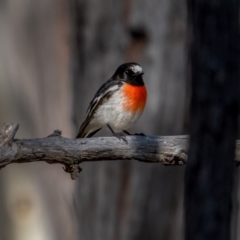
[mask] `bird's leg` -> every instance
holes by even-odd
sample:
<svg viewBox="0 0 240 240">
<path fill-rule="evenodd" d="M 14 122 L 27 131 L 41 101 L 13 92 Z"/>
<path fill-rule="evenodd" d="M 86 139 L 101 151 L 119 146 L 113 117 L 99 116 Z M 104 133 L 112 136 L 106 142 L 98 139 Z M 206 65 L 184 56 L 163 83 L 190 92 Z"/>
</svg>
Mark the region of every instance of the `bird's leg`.
<svg viewBox="0 0 240 240">
<path fill-rule="evenodd" d="M 119 140 L 123 140 L 124 142 L 128 143 L 124 135 L 123 137 L 121 134 L 115 133 L 111 127 L 109 127 L 111 126 L 107 124 L 107 126 L 110 130 L 112 132 L 113 136 L 117 137 Z"/>
<path fill-rule="evenodd" d="M 132 135 L 141 136 L 147 136 L 143 133 L 138 133 L 132 134 L 125 130 L 123 130 L 124 133 L 128 135 Z"/>
</svg>

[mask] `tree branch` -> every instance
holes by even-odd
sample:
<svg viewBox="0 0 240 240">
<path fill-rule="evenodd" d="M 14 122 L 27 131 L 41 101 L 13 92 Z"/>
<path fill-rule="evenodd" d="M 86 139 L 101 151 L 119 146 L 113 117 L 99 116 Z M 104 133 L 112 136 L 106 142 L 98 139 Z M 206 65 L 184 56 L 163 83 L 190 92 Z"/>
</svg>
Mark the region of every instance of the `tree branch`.
<svg viewBox="0 0 240 240">
<path fill-rule="evenodd" d="M 124 142 L 115 137 L 104 137 L 77 139 L 71 139 L 62 137 L 60 131 L 56 131 L 48 137 L 35 139 L 13 139 L 18 129 L 18 124 L 5 123 L 0 131 L 0 169 L 12 163 L 16 163 L 37 162 L 41 161 L 53 164 L 59 163 L 65 166 L 64 170 L 70 173 L 73 179 L 76 179 L 81 169 L 78 165 L 83 162 L 109 160 L 137 160 L 143 162 L 156 163 L 160 163 L 167 166 L 172 165 L 182 165 L 186 163 L 188 146 L 188 136 L 126 136 L 127 143 Z M 240 141 L 237 141 L 236 161 L 240 161 Z"/>
</svg>

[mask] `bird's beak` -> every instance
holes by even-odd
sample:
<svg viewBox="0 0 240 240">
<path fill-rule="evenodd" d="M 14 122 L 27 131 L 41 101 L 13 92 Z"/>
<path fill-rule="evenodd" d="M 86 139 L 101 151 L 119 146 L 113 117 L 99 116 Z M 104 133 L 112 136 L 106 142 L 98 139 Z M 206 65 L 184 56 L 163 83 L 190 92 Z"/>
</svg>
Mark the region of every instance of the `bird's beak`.
<svg viewBox="0 0 240 240">
<path fill-rule="evenodd" d="M 141 76 L 145 73 L 143 72 L 139 73 L 138 72 L 137 76 Z"/>
</svg>

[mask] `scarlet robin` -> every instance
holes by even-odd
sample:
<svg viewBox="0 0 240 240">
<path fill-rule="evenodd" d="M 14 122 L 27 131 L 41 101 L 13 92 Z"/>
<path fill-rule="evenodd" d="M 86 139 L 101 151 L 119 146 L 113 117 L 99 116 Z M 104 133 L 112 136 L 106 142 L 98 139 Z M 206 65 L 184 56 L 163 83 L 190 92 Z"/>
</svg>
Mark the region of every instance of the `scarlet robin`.
<svg viewBox="0 0 240 240">
<path fill-rule="evenodd" d="M 139 64 L 132 62 L 126 63 L 119 66 L 112 77 L 101 86 L 90 103 L 87 112 L 87 116 L 85 120 L 82 124 L 79 130 L 76 138 L 90 137 L 103 128 L 106 124 L 113 134 L 115 136 L 119 137 L 122 132 L 129 134 L 126 130 L 135 124 L 143 112 L 147 98 L 147 91 L 142 76 L 144 73 L 142 68 Z"/>
</svg>

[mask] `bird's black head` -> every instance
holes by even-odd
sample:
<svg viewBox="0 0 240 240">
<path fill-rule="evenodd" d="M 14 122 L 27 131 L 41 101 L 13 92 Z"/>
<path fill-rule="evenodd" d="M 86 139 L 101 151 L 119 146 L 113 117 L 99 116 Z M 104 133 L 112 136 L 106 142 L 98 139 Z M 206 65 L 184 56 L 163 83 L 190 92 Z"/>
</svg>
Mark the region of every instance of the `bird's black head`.
<svg viewBox="0 0 240 240">
<path fill-rule="evenodd" d="M 133 85 L 139 86 L 143 86 L 144 84 L 142 77 L 142 76 L 144 73 L 141 66 L 139 64 L 132 62 L 128 62 L 130 63 L 125 63 L 119 66 L 116 71 L 112 77 L 114 79 L 122 81 L 129 83 Z"/>
</svg>

